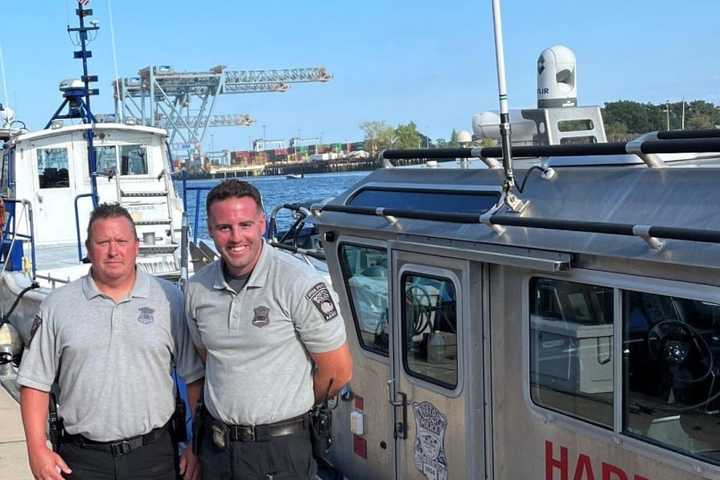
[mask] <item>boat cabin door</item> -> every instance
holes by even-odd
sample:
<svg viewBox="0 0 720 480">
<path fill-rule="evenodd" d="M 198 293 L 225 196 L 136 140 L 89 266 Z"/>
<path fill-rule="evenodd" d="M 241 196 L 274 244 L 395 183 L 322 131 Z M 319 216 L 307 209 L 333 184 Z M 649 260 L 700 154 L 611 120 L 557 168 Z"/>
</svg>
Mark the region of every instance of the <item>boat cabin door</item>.
<svg viewBox="0 0 720 480">
<path fill-rule="evenodd" d="M 485 480 L 484 369 L 482 340 L 483 310 L 482 265 L 458 258 L 441 256 L 415 245 L 402 251 L 391 247 L 392 268 L 391 287 L 393 302 L 393 347 L 391 351 L 392 376 L 388 384 L 388 399 L 394 411 L 396 468 L 396 479 L 438 480 L 475 478 Z"/>
<path fill-rule="evenodd" d="M 42 243 L 68 243 L 76 240 L 76 234 L 73 220 L 67 221 L 74 217 L 73 208 L 73 200 L 76 193 L 73 170 L 79 168 L 79 162 L 73 162 L 77 155 L 71 142 L 58 144 L 56 139 L 39 140 L 30 151 L 33 178 L 34 205 L 36 240 Z"/>
</svg>

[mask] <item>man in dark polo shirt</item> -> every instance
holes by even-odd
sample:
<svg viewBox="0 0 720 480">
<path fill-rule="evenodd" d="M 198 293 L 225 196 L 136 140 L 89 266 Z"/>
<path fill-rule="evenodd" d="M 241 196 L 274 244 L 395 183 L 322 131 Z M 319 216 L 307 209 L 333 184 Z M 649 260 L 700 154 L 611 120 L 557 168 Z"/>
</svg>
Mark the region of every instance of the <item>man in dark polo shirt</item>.
<svg viewBox="0 0 720 480">
<path fill-rule="evenodd" d="M 36 479 L 58 480 L 65 478 L 82 480 L 139 479 L 176 480 L 178 471 L 177 450 L 169 424 L 175 409 L 175 389 L 172 378 L 173 366 L 192 388 L 201 383 L 203 376 L 202 364 L 191 343 L 184 317 L 183 299 L 178 289 L 170 283 L 135 269 L 139 246 L 133 220 L 125 209 L 117 205 L 101 205 L 91 214 L 86 244 L 91 265 L 89 274 L 51 292 L 42 303 L 33 324 L 31 341 L 24 354 L 18 378 L 21 387 L 21 408 L 31 469 Z M 48 449 L 46 439 L 49 391 L 56 381 L 59 388 L 59 416 L 63 419 L 65 432 L 58 453 Z M 197 460 L 187 451 L 181 460 L 180 471 L 188 479 L 198 479 Z"/>
</svg>

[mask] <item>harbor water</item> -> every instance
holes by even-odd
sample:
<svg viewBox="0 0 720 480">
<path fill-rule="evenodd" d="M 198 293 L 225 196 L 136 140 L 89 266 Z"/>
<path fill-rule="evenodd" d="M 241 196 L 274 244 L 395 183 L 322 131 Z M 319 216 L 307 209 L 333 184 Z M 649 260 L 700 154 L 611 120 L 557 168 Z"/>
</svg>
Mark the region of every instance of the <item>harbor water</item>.
<svg viewBox="0 0 720 480">
<path fill-rule="evenodd" d="M 307 202 L 319 202 L 337 195 L 348 189 L 370 173 L 364 170 L 363 172 L 354 172 L 310 174 L 298 179 L 289 179 L 284 176 L 246 177 L 242 178 L 255 186 L 262 195 L 266 214 L 270 214 L 275 206 L 288 203 Z M 205 205 L 207 190 L 203 191 L 188 191 L 187 210 L 188 218 L 191 228 L 195 228 L 195 219 L 196 205 L 198 205 L 199 215 L 197 219 L 197 239 L 208 239 Z M 213 179 L 211 180 L 187 180 L 187 187 L 194 187 L 211 188 L 223 179 Z M 278 217 L 278 228 L 282 230 L 288 228 L 292 221 L 289 211 L 283 211 Z M 176 185 L 177 191 L 182 195 L 182 182 L 178 181 Z M 199 195 L 198 199 L 197 204 L 195 195 Z"/>
</svg>

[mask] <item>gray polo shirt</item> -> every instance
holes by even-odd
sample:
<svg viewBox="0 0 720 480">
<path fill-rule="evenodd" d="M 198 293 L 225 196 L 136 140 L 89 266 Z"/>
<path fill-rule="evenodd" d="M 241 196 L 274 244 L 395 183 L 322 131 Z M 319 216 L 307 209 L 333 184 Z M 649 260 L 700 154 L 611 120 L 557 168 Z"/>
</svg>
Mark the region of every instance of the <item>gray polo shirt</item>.
<svg viewBox="0 0 720 480">
<path fill-rule="evenodd" d="M 318 353 L 331 351 L 341 347 L 346 339 L 344 323 L 337 306 L 336 294 L 324 283 L 324 279 L 316 270 L 295 257 L 264 244 L 257 264 L 242 290 L 236 293 L 225 281 L 220 260 L 208 265 L 193 276 L 186 289 L 186 309 L 191 335 L 197 347 L 207 350 L 204 401 L 212 416 L 227 423 L 251 425 L 272 423 L 306 413 L 314 403 L 312 364 L 308 352 Z"/>
<path fill-rule="evenodd" d="M 71 434 L 80 434 L 94 441 L 115 441 L 146 433 L 167 423 L 175 409 L 173 380 L 171 376 L 173 355 L 176 360 L 178 374 L 190 383 L 203 377 L 203 367 L 187 332 L 182 295 L 173 284 L 138 271 L 135 284 L 128 298 L 117 303 L 98 291 L 90 275 L 51 292 L 41 305 L 34 324 L 35 333 L 23 356 L 18 378 L 18 384 L 48 392 L 57 377 L 59 388 L 59 414 L 63 419 L 66 430 Z"/>
</svg>

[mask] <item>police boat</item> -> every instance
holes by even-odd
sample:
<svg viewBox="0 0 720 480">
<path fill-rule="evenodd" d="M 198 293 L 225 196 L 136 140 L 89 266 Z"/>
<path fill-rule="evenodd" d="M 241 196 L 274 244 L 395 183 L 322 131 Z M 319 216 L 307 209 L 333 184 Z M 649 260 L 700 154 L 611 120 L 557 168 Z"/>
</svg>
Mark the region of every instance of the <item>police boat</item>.
<svg viewBox="0 0 720 480">
<path fill-rule="evenodd" d="M 536 155 L 540 165 L 516 172 L 525 188 L 505 192 L 503 169 L 381 169 L 313 213 L 321 235 L 333 285 L 339 295 L 355 366 L 352 383 L 334 407 L 334 445 L 327 460 L 350 478 L 395 479 L 595 479 L 640 480 L 720 478 L 720 259 L 719 168 L 696 162 L 679 167 L 648 165 L 639 159 L 640 152 L 720 151 L 720 132 L 697 132 L 698 138 L 676 138 L 681 132 L 658 132 L 659 139 L 640 142 L 638 153 L 609 153 L 633 148 L 628 143 L 517 148 L 519 154 Z M 499 157 L 499 148 L 444 151 L 386 151 L 385 158 L 414 158 L 437 155 Z M 502 199 L 512 193 L 517 208 Z"/>
<path fill-rule="evenodd" d="M 62 103 L 43 130 L 30 132 L 23 128 L 7 128 L 0 130 L 0 191 L 7 214 L 3 231 L 0 264 L 0 327 L 16 330 L 23 342 L 28 341 L 33 317 L 40 303 L 50 290 L 85 275 L 89 268 L 85 252 L 86 228 L 91 210 L 100 203 L 119 203 L 129 211 L 135 221 L 140 242 L 138 269 L 173 279 L 179 277 L 183 268 L 183 203 L 176 193 L 171 175 L 173 169 L 164 129 L 118 122 L 114 119 L 97 117 L 91 112 L 90 99 L 99 92 L 89 85 L 98 78 L 87 74 L 87 59 L 91 56 L 86 47 L 88 33 L 99 28 L 94 23 L 86 24 L 86 19 L 93 11 L 78 3 L 79 28 L 68 27 L 68 32 L 78 32 L 81 49 L 74 55 L 83 61 L 83 77 L 79 80 L 68 80 L 61 83 Z M 17 347 L 2 345 L 4 362 L 16 354 Z"/>
<path fill-rule="evenodd" d="M 560 141 L 541 145 L 512 145 L 509 129 L 510 118 L 503 76 L 499 74 L 500 112 L 495 123 L 502 147 L 384 151 L 385 166 L 329 202 L 310 209 L 321 238 L 334 288 L 338 292 L 354 363 L 353 380 L 331 404 L 334 443 L 323 458 L 337 478 L 388 480 L 515 479 L 576 480 L 695 480 L 720 478 L 720 209 L 720 130 L 652 132 L 626 143 Z M 560 105 L 522 116 L 535 134 L 551 131 L 566 114 Z M 408 159 L 459 159 L 433 168 L 393 168 L 393 161 Z M 502 46 L 498 14 L 494 28 Z M 505 71 L 498 53 L 498 71 Z"/>
</svg>

